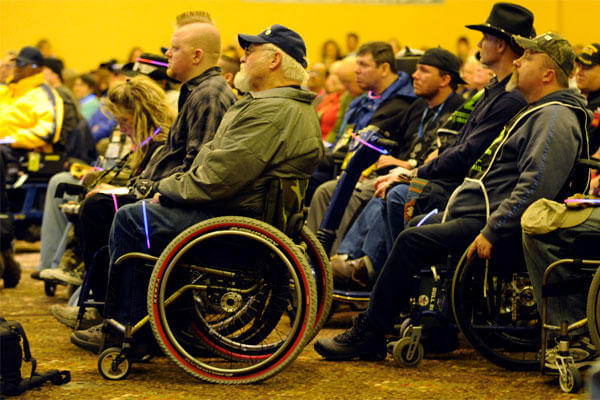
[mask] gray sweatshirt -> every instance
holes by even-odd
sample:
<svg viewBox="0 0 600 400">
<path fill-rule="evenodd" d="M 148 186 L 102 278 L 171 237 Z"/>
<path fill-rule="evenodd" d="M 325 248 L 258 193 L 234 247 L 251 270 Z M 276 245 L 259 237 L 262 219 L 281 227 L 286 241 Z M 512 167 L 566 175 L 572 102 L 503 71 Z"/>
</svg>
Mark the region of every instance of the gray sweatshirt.
<svg viewBox="0 0 600 400">
<path fill-rule="evenodd" d="M 530 204 L 540 198 L 556 199 L 567 182 L 576 159 L 588 156 L 587 141 L 582 138 L 587 136 L 587 126 L 591 120 L 589 112 L 585 109 L 586 100 L 578 91 L 571 89 L 563 89 L 547 95 L 538 101 L 527 106 L 513 118 L 471 169 L 462 185 L 457 188 L 450 201 L 447 210 L 449 219 L 466 216 L 486 218 L 486 209 L 489 205 L 489 217 L 485 226 L 481 232 L 493 245 L 519 231 L 521 215 Z"/>
</svg>

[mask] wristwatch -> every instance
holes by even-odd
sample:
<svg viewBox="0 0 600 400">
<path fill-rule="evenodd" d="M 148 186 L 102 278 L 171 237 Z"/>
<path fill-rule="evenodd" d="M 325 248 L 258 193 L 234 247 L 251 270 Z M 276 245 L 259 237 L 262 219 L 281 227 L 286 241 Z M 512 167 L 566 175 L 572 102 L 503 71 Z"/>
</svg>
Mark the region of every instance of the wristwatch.
<svg viewBox="0 0 600 400">
<path fill-rule="evenodd" d="M 408 162 L 412 170 L 413 169 L 418 165 L 417 160 L 413 159 L 409 159 Z"/>
</svg>

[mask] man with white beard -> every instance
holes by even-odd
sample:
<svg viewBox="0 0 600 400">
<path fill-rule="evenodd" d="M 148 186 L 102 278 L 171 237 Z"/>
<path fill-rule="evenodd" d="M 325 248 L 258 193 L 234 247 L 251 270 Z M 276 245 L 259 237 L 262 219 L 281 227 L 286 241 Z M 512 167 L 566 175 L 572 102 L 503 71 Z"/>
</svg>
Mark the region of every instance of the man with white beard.
<svg viewBox="0 0 600 400">
<path fill-rule="evenodd" d="M 173 174 L 159 181 L 156 194 L 151 203 L 145 206 L 145 214 L 139 202 L 121 207 L 115 215 L 109 239 L 110 261 L 110 276 L 105 309 L 106 317 L 112 317 L 124 324 L 137 323 L 147 312 L 146 304 L 148 280 L 134 278 L 136 266 L 134 262 L 116 266 L 114 261 L 128 252 L 151 252 L 157 256 L 172 238 L 191 225 L 213 217 L 225 215 L 242 215 L 262 219 L 268 181 L 275 179 L 308 179 L 324 152 L 318 118 L 312 104 L 315 94 L 300 88 L 306 78 L 306 49 L 303 39 L 295 32 L 281 25 L 273 25 L 257 36 L 240 34 L 238 38 L 245 51 L 240 72 L 235 80 L 247 93 L 226 112 L 212 141 L 200 147 L 189 171 Z M 100 330 L 92 328 L 87 331 L 78 331 L 80 342 L 94 343 L 99 348 L 102 338 Z M 147 249 L 145 232 L 150 232 L 151 249 Z M 144 340 L 144 335 L 138 335 L 135 340 Z"/>
</svg>

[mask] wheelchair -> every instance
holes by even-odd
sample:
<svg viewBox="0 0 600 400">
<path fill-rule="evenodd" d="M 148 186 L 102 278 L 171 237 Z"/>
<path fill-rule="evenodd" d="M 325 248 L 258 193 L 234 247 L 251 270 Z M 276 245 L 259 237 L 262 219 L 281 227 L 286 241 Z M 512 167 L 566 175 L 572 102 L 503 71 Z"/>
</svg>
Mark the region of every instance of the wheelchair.
<svg viewBox="0 0 600 400">
<path fill-rule="evenodd" d="M 539 363 L 542 374 L 558 375 L 560 388 L 566 393 L 575 393 L 581 388 L 583 381 L 580 369 L 591 366 L 595 361 L 581 361 L 586 357 L 585 351 L 571 347 L 571 332 L 587 326 L 592 343 L 596 349 L 600 349 L 600 274 L 598 270 L 600 263 L 600 258 L 594 246 L 597 245 L 600 234 L 596 233 L 581 233 L 568 249 L 569 257 L 555 261 L 546 268 L 542 280 L 542 323 L 540 359 Z M 548 298 L 582 293 L 587 291 L 587 306 L 586 313 L 587 317 L 576 321 L 562 321 L 560 325 L 552 325 L 547 322 Z M 581 279 L 562 281 L 558 284 L 549 283 L 550 278 L 560 266 L 567 266 L 579 272 Z M 557 348 L 550 351 L 548 346 L 549 338 L 552 333 L 556 334 Z"/>
<path fill-rule="evenodd" d="M 306 184 L 277 179 L 269 184 L 264 221 L 240 216 L 227 216 L 208 219 L 189 227 L 172 240 L 157 258 L 140 252 L 125 254 L 116 261 L 115 266 L 133 260 L 142 261 L 145 275 L 151 269 L 147 301 L 148 315 L 132 326 L 122 324 L 113 319 L 106 319 L 103 329 L 106 339 L 110 330 L 119 331 L 123 338 L 122 346 L 106 348 L 98 357 L 98 371 L 107 380 L 125 379 L 136 359 L 131 345 L 135 335 L 148 324 L 162 352 L 188 373 L 204 381 L 226 384 L 242 384 L 262 381 L 277 374 L 293 361 L 313 338 L 326 320 L 332 301 L 332 276 L 328 258 L 315 236 L 305 228 L 301 203 L 291 213 L 284 204 L 290 199 L 290 190 L 295 190 L 294 197 L 305 190 Z"/>
<path fill-rule="evenodd" d="M 41 224 L 43 213 L 43 207 L 47 184 L 51 176 L 64 170 L 66 158 L 60 153 L 43 153 L 30 151 L 24 152 L 15 162 L 7 162 L 6 168 L 7 178 L 7 185 L 10 195 L 9 207 L 11 216 L 17 226 L 17 234 L 19 238 L 35 240 L 26 234 L 29 224 Z"/>
<path fill-rule="evenodd" d="M 520 240 L 515 239 L 497 250 L 491 260 L 483 260 L 474 255 L 467 260 L 467 249 L 459 261 L 453 276 L 451 297 L 455 321 L 470 344 L 487 360 L 506 369 L 520 371 L 536 370 L 539 366 L 538 353 L 540 346 L 541 321 L 536 306 L 533 290 L 523 260 L 522 252 L 514 253 L 514 249 L 521 249 Z"/>
</svg>

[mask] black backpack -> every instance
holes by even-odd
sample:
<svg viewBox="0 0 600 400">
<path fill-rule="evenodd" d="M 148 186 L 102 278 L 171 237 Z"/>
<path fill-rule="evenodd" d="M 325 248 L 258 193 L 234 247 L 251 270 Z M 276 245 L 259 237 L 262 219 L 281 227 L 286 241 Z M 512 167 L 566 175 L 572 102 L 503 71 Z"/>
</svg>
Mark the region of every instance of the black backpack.
<svg viewBox="0 0 600 400">
<path fill-rule="evenodd" d="M 13 321 L 7 321 L 0 316 L 0 395 L 12 396 L 20 394 L 31 388 L 41 386 L 45 381 L 50 381 L 56 385 L 64 384 L 70 381 L 70 375 L 69 371 L 65 371 L 51 370 L 41 375 L 35 372 L 36 366 L 36 360 L 31 355 L 28 341 L 24 331 L 20 323 Z M 31 376 L 28 378 L 21 378 L 21 367 L 22 361 L 31 362 Z M 21 338 L 24 343 L 21 348 Z"/>
</svg>

